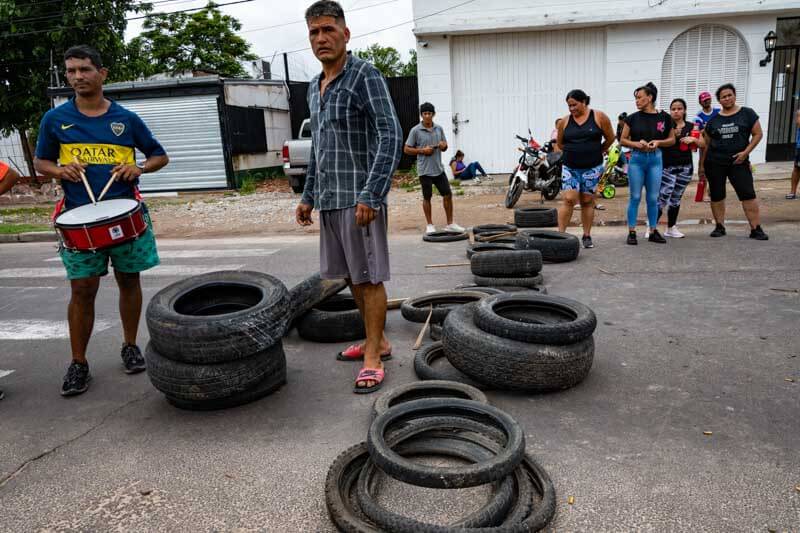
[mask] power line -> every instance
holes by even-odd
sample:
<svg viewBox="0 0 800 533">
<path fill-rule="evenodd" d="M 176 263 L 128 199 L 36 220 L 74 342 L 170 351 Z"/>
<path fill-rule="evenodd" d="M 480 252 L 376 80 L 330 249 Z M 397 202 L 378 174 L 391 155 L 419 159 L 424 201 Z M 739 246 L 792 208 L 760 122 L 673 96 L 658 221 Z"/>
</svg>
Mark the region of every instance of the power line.
<svg viewBox="0 0 800 533">
<path fill-rule="evenodd" d="M 263 27 L 250 29 L 241 31 L 238 33 L 247 33 L 282 27 L 306 22 L 306 19 L 300 20 L 267 26 Z M 391 3 L 395 3 L 400 0 L 387 0 L 385 1 L 356 9 L 349 10 L 348 13 L 372 8 Z"/>
<path fill-rule="evenodd" d="M 104 21 L 104 22 L 93 23 L 80 26 L 59 27 L 42 30 L 36 30 L 27 32 L 10 34 L 3 34 L 0 38 L 6 38 L 52 32 L 53 31 L 61 31 L 69 29 L 83 29 L 91 27 L 103 25 L 109 23 Z M 162 13 L 152 13 L 145 15 L 135 17 L 131 17 L 124 19 L 128 21 L 144 19 L 152 16 L 165 15 L 195 11 L 201 11 L 207 8 L 205 7 L 198 8 L 192 8 Z M 238 0 L 220 4 L 215 4 L 216 8 L 232 5 L 247 3 L 255 1 L 256 0 Z"/>
<path fill-rule="evenodd" d="M 466 5 L 475 1 L 476 0 L 468 0 L 459 4 L 425 15 L 403 22 L 354 36 L 351 36 L 351 40 L 379 33 L 386 30 L 395 28 L 421 20 L 432 17 L 453 9 Z M 272 56 L 268 55 L 258 58 L 261 59 L 274 58 L 276 55 L 285 53 L 289 54 L 304 51 L 311 50 L 311 46 L 287 51 L 277 51 L 272 54 Z"/>
</svg>

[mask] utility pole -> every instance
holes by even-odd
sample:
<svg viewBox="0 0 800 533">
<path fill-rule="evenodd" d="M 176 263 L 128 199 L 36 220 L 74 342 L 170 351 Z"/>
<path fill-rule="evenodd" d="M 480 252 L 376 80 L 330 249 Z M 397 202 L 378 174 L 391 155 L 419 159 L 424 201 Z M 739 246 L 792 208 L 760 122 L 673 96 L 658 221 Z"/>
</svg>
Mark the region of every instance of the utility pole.
<svg viewBox="0 0 800 533">
<path fill-rule="evenodd" d="M 288 59 L 288 55 L 287 53 L 283 53 L 283 57 L 285 74 L 285 82 L 288 84 L 290 80 L 289 77 Z"/>
</svg>

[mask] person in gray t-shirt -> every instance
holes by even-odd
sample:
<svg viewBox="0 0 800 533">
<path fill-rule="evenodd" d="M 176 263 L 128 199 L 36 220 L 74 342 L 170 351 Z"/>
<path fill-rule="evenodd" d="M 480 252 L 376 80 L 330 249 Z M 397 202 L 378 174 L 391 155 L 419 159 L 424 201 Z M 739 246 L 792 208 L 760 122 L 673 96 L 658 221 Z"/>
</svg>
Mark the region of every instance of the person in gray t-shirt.
<svg viewBox="0 0 800 533">
<path fill-rule="evenodd" d="M 432 121 L 435 115 L 434 105 L 427 102 L 420 105 L 420 111 L 422 122 L 414 127 L 410 132 L 404 147 L 404 154 L 417 156 L 417 170 L 423 194 L 423 209 L 427 223 L 426 233 L 430 234 L 436 231 L 432 218 L 431 198 L 434 184 L 443 198 L 443 204 L 447 222 L 446 231 L 464 232 L 464 228 L 454 223 L 453 218 L 453 209 L 452 194 L 441 157 L 441 152 L 447 150 L 448 146 L 443 129 Z"/>
</svg>

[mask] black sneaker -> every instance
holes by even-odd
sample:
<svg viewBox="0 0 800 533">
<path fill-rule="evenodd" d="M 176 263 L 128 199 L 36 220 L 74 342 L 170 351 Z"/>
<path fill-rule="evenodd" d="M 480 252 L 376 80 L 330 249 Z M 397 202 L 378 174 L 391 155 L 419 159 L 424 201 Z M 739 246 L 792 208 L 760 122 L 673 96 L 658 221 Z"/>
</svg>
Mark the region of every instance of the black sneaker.
<svg viewBox="0 0 800 533">
<path fill-rule="evenodd" d="M 629 235 L 628 235 L 626 243 L 629 245 L 636 245 L 638 244 L 636 232 L 634 231 L 629 231 Z"/>
<path fill-rule="evenodd" d="M 584 236 L 583 235 L 582 240 L 583 247 L 588 249 L 590 248 L 594 248 L 594 245 L 591 236 Z"/>
<path fill-rule="evenodd" d="M 69 367 L 62 386 L 61 396 L 71 396 L 81 394 L 86 391 L 92 378 L 90 373 L 88 364 L 83 364 L 73 361 Z"/>
<path fill-rule="evenodd" d="M 751 230 L 749 237 L 753 239 L 764 241 L 768 240 L 768 236 L 763 230 L 759 224 L 757 227 Z"/>
<path fill-rule="evenodd" d="M 710 237 L 714 238 L 719 237 L 725 236 L 726 235 L 726 231 L 725 227 L 721 224 L 716 224 L 716 226 L 714 230 L 710 233 Z"/>
<path fill-rule="evenodd" d="M 144 359 L 138 346 L 131 344 L 123 344 L 120 354 L 125 368 L 125 373 L 130 374 L 140 373 L 146 369 L 146 364 Z"/>
<path fill-rule="evenodd" d="M 651 229 L 650 233 L 648 238 L 649 242 L 660 243 L 662 244 L 667 242 L 665 238 L 661 235 L 657 229 Z"/>
</svg>

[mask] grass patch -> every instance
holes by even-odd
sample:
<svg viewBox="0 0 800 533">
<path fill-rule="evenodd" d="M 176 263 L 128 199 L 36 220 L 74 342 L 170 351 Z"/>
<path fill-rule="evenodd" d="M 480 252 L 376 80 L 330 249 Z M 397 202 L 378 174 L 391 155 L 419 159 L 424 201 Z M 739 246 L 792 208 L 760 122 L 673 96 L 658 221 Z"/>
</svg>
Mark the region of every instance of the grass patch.
<svg viewBox="0 0 800 533">
<path fill-rule="evenodd" d="M 461 183 L 461 181 L 457 179 L 454 179 L 449 181 L 449 183 L 455 187 L 460 187 Z"/>
<path fill-rule="evenodd" d="M 257 178 L 250 176 L 246 176 L 242 181 L 242 183 L 239 189 L 239 193 L 242 195 L 247 195 L 254 194 L 257 189 Z"/>
<path fill-rule="evenodd" d="M 13 234 L 29 232 L 49 231 L 52 228 L 48 225 L 38 224 L 13 224 L 5 223 L 0 225 L 0 234 Z"/>
<path fill-rule="evenodd" d="M 32 206 L 29 207 L 0 208 L 0 218 L 5 217 L 18 217 L 22 216 L 29 217 L 49 217 L 53 209 L 52 205 L 44 207 L 40 206 Z"/>
<path fill-rule="evenodd" d="M 460 188 L 458 188 L 454 190 L 454 195 L 457 196 L 463 196 L 464 194 L 464 189 Z"/>
</svg>

